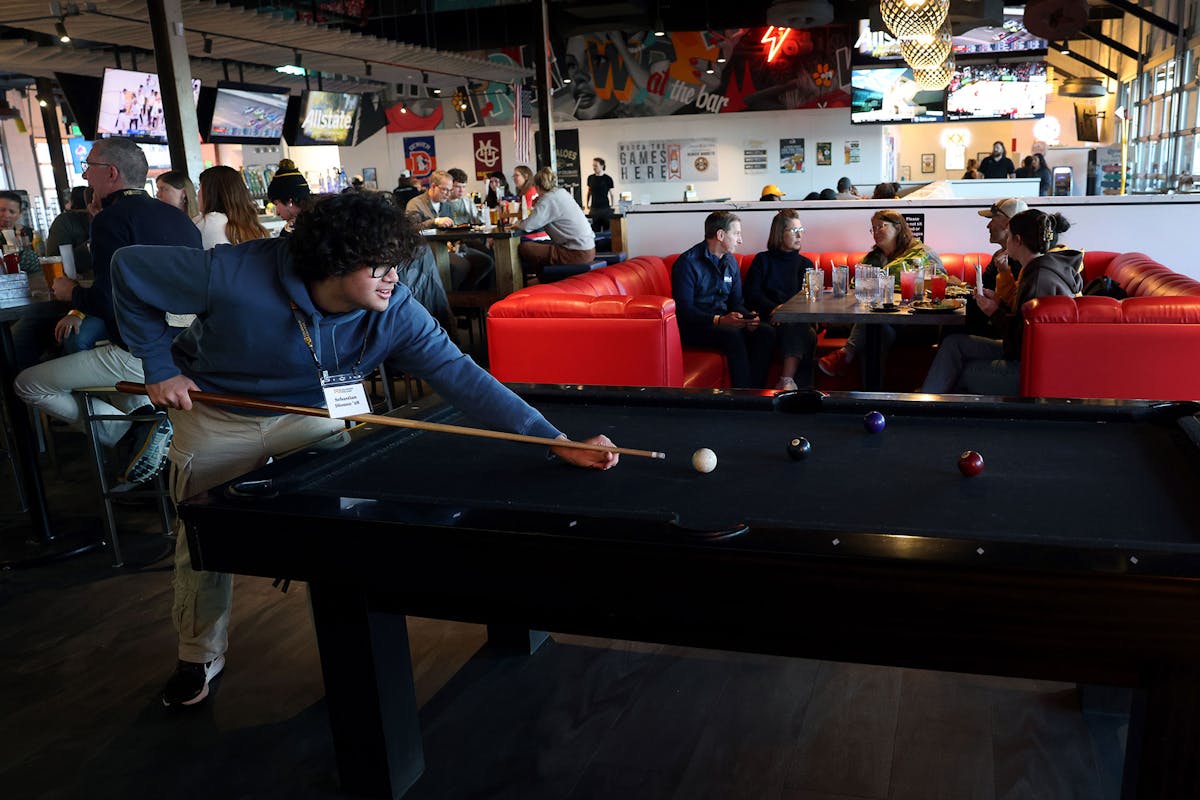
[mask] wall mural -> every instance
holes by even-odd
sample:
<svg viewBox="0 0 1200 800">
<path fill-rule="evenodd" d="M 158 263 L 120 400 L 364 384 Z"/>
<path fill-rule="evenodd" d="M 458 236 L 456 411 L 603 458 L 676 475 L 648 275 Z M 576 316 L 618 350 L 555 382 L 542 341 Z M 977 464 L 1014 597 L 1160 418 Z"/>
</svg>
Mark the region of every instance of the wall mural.
<svg viewBox="0 0 1200 800">
<path fill-rule="evenodd" d="M 842 107 L 850 106 L 850 51 L 856 34 L 850 25 L 835 25 L 802 31 L 776 27 L 670 33 L 661 38 L 652 33 L 604 32 L 571 37 L 553 65 L 553 118 L 558 122 L 598 119 Z M 466 85 L 437 97 L 404 98 L 387 110 L 389 134 L 437 129 L 511 126 L 514 96 L 508 83 L 483 82 Z M 520 55 L 515 49 L 485 55 L 498 63 L 520 65 Z"/>
</svg>

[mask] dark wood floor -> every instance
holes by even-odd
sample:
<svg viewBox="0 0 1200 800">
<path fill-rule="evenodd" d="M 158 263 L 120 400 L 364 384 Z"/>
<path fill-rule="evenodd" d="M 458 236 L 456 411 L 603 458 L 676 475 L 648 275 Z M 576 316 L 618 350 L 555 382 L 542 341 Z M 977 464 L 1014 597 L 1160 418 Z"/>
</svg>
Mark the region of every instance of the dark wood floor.
<svg viewBox="0 0 1200 800">
<path fill-rule="evenodd" d="M 409 624 L 425 741 L 427 771 L 409 796 L 423 800 L 458 798 L 784 798 L 788 800 L 1118 798 L 1126 719 L 1118 715 L 1081 714 L 1074 685 L 768 657 L 558 635 L 532 657 L 498 657 L 486 651 L 482 627 L 413 618 Z M 174 664 L 169 561 L 140 570 L 111 568 L 107 552 L 97 552 L 62 563 L 0 574 L 0 795 L 9 798 L 339 798 L 316 649 L 303 585 L 282 594 L 265 580 L 239 579 L 227 667 L 210 701 L 189 713 L 166 713 L 157 694 Z M 55 510 L 95 514 L 92 478 L 65 435 L 59 437 L 61 470 L 48 469 Z M 152 559 L 162 550 L 149 509 L 123 509 L 126 546 L 133 559 Z M 3 470 L 2 508 L 15 508 L 9 471 Z M 0 537 L 19 535 L 7 525 Z"/>
</svg>

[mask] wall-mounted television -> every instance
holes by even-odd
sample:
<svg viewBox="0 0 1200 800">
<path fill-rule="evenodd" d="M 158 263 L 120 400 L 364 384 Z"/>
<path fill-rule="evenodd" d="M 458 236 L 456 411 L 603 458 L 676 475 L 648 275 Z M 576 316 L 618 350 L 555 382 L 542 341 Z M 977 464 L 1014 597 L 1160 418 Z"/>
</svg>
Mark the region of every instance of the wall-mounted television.
<svg viewBox="0 0 1200 800">
<path fill-rule="evenodd" d="M 130 70 L 106 68 L 101 89 L 96 131 L 98 137 L 125 137 L 141 142 L 166 144 L 167 140 L 159 81 L 157 74 Z M 192 79 L 193 103 L 197 101 L 200 88 L 200 80 Z"/>
<path fill-rule="evenodd" d="M 282 136 L 288 101 L 289 90 L 285 87 L 227 82 L 221 81 L 217 86 L 213 100 L 213 109 L 208 129 L 207 142 L 215 144 L 277 144 Z"/>
<path fill-rule="evenodd" d="M 1046 41 L 1028 32 L 1024 27 L 1022 10 L 1018 7 L 1005 10 L 1002 25 L 977 27 L 953 36 L 951 42 L 952 49 L 959 59 L 972 55 L 998 57 L 1008 54 L 1020 56 L 1039 54 L 1047 49 Z M 882 25 L 873 29 L 869 20 L 859 20 L 858 35 L 851 53 L 852 66 L 871 65 L 888 62 L 899 62 L 903 60 L 898 40 L 889 34 Z"/>
<path fill-rule="evenodd" d="M 310 90 L 305 92 L 301 99 L 298 123 L 292 143 L 296 145 L 329 145 L 350 146 L 356 117 L 360 103 L 360 96 L 356 94 Z"/>
<path fill-rule="evenodd" d="M 103 81 L 101 77 L 77 75 L 55 72 L 55 78 L 62 90 L 70 116 L 69 120 L 79 127 L 82 138 L 93 142 L 96 138 L 96 124 L 99 116 L 100 100 L 102 95 Z"/>
<path fill-rule="evenodd" d="M 946 116 L 949 121 L 1016 119 L 1034 119 L 1043 117 L 1045 113 L 1047 82 L 1046 61 L 1040 60 L 1023 62 L 983 64 L 963 64 L 957 68 L 947 89 Z"/>
<path fill-rule="evenodd" d="M 851 75 L 852 92 L 851 105 L 851 123 L 856 124 L 945 122 L 945 91 L 924 89 L 914 80 L 911 68 L 898 66 L 869 69 L 853 69 Z"/>
<path fill-rule="evenodd" d="M 1076 131 L 1076 138 L 1082 142 L 1104 142 L 1104 115 L 1089 105 L 1076 102 L 1074 108 Z"/>
</svg>

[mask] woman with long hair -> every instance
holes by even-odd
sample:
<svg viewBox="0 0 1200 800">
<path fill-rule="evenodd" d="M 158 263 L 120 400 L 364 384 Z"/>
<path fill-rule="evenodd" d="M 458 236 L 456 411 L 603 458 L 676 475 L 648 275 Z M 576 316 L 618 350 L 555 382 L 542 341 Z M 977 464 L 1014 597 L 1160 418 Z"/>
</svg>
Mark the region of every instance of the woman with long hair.
<svg viewBox="0 0 1200 800">
<path fill-rule="evenodd" d="M 185 172 L 177 170 L 171 170 L 156 176 L 156 196 L 160 201 L 165 202 L 178 208 L 190 218 L 194 218 L 200 211 L 197 199 L 197 194 L 194 184 Z"/>
<path fill-rule="evenodd" d="M 1022 305 L 1032 299 L 1056 295 L 1075 296 L 1083 289 L 1082 271 L 1083 253 L 1059 246 L 1057 237 L 1071 226 L 1060 213 L 1049 214 L 1030 208 L 1015 215 L 1009 222 L 1009 237 L 1004 247 L 1009 260 L 1023 265 L 1018 278 L 1016 297 L 1011 308 L 1004 305 L 992 290 L 985 289 L 974 299 L 979 308 L 987 315 L 996 338 L 961 334 L 950 335 L 942 342 L 921 390 L 928 393 L 943 393 L 960 390 L 972 393 L 1015 395 L 1021 390 L 1019 364 L 1023 328 Z"/>
<path fill-rule="evenodd" d="M 237 244 L 254 239 L 267 238 L 271 235 L 258 220 L 257 210 L 240 173 L 227 166 L 214 166 L 201 173 L 199 197 L 201 213 L 194 221 L 201 232 L 205 249 L 210 249 L 218 244 Z"/>
<path fill-rule="evenodd" d="M 1049 196 L 1053 195 L 1053 183 L 1052 172 L 1046 163 L 1044 155 L 1040 153 L 1033 153 L 1031 156 L 1033 160 L 1031 170 L 1028 177 L 1035 177 L 1039 178 L 1039 196 Z"/>
<path fill-rule="evenodd" d="M 534 173 L 528 166 L 519 165 L 514 168 L 513 179 L 513 190 L 518 198 L 524 197 L 527 207 L 532 208 L 538 197 L 538 192 L 534 182 Z"/>
<path fill-rule="evenodd" d="M 495 171 L 488 173 L 487 178 L 488 191 L 486 197 L 486 204 L 488 208 L 498 208 L 503 200 L 507 197 L 512 196 L 512 191 L 509 186 L 507 179 L 502 171 Z"/>
<path fill-rule="evenodd" d="M 770 322 L 773 314 L 782 304 L 801 291 L 806 271 L 815 267 L 813 262 L 800 253 L 805 229 L 800 220 L 799 212 L 794 209 L 786 209 L 777 213 L 772 221 L 766 250 L 756 255 L 746 275 L 744 290 L 744 301 L 747 308 L 758 313 L 760 319 Z M 780 378 L 775 388 L 783 391 L 796 390 L 800 384 L 807 388 L 812 386 L 813 355 L 817 342 L 817 334 L 813 325 L 806 323 L 773 323 L 777 333 L 776 337 L 783 355 Z M 797 373 L 803 363 L 805 367 L 797 381 Z"/>
<path fill-rule="evenodd" d="M 876 212 L 871 218 L 871 232 L 875 245 L 863 259 L 863 265 L 882 268 L 899 283 L 899 272 L 908 269 L 923 269 L 930 265 L 936 273 L 944 273 L 945 269 L 936 253 L 915 236 L 904 217 L 895 210 L 885 209 Z M 844 347 L 821 358 L 818 363 L 821 371 L 830 376 L 843 375 L 855 358 L 856 352 L 865 341 L 866 329 L 862 324 L 855 324 L 852 329 Z M 885 324 L 878 326 L 882 344 L 881 359 L 895 338 L 895 328 Z"/>
</svg>

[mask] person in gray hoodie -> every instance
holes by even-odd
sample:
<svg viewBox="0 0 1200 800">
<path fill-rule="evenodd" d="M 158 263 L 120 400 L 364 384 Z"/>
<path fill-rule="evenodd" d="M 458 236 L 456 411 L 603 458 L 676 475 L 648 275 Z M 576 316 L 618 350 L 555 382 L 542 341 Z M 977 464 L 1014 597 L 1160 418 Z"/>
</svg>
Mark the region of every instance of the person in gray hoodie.
<svg viewBox="0 0 1200 800">
<path fill-rule="evenodd" d="M 1082 271 L 1083 254 L 1079 251 L 1057 247 L 1059 234 L 1069 230 L 1070 224 L 1061 214 L 1029 209 L 1014 216 L 1010 221 L 1006 251 L 1010 260 L 1024 265 L 1018 278 L 1016 300 L 1011 310 L 998 302 L 994 290 L 985 289 L 975 298 L 980 310 L 989 315 L 996 338 L 958 334 L 947 337 L 942 343 L 920 391 L 926 393 L 945 393 L 955 391 L 986 394 L 1017 395 L 1020 388 L 1019 364 L 1023 326 L 1021 306 L 1031 299 L 1056 295 L 1077 296 L 1082 290 Z"/>
</svg>

